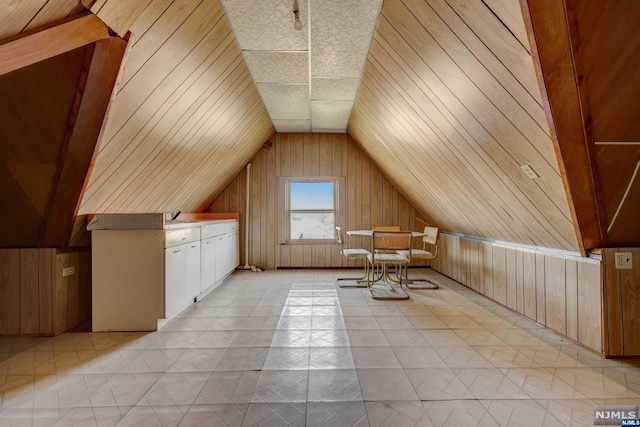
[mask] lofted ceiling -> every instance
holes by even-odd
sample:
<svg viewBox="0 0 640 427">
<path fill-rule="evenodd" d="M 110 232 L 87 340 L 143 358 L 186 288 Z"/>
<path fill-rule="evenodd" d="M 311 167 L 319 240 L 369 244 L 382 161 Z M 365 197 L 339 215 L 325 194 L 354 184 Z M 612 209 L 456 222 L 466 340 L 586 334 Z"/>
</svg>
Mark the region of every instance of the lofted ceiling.
<svg viewBox="0 0 640 427">
<path fill-rule="evenodd" d="M 300 45 L 245 45 L 245 40 L 258 43 L 274 41 L 254 19 L 263 13 L 256 2 L 226 0 L 148 0 L 132 2 L 113 0 L 85 0 L 81 2 L 122 37 L 131 31 L 128 53 L 86 191 L 79 207 L 79 213 L 203 211 L 277 130 L 341 129 L 332 118 L 320 125 L 295 122 L 313 120 L 315 111 L 350 113 L 347 131 L 396 187 L 437 225 L 456 233 L 574 251 L 579 247 L 547 119 L 520 6 L 519 0 L 384 0 L 379 14 L 380 0 L 360 1 L 363 30 L 371 21 L 375 25 L 369 49 L 363 66 L 352 65 L 351 72 L 314 71 L 315 64 L 330 63 L 331 45 L 324 50 L 312 43 L 332 37 L 322 32 L 350 25 L 319 25 L 314 39 L 314 7 L 318 7 L 318 19 L 339 19 L 329 5 L 344 7 L 357 2 L 300 1 L 303 30 L 295 33 L 290 5 L 273 7 L 287 23 L 283 34 L 303 37 Z M 14 3 L 0 12 L 0 23 L 6 37 L 76 12 L 80 5 L 74 0 L 42 0 Z M 337 35 L 335 66 L 346 65 L 350 50 L 341 50 L 345 35 Z M 290 101 L 285 86 L 297 87 L 304 102 Z M 520 167 L 528 164 L 539 177 L 531 180 Z M 286 118 L 285 110 L 305 116 Z"/>
</svg>

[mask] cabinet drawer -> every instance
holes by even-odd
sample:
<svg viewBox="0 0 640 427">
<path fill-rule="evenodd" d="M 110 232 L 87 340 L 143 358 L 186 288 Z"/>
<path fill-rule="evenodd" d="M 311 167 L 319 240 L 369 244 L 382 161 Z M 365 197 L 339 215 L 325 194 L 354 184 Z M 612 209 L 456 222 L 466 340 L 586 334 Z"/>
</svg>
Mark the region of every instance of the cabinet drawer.
<svg viewBox="0 0 640 427">
<path fill-rule="evenodd" d="M 170 230 L 165 232 L 165 247 L 171 247 L 173 246 L 200 240 L 200 227 L 192 227 L 194 228 L 189 228 L 174 230 Z"/>
<path fill-rule="evenodd" d="M 205 239 L 216 236 L 220 234 L 224 234 L 220 231 L 220 228 L 221 224 L 212 224 L 210 225 L 205 225 L 201 226 L 201 239 Z"/>
</svg>

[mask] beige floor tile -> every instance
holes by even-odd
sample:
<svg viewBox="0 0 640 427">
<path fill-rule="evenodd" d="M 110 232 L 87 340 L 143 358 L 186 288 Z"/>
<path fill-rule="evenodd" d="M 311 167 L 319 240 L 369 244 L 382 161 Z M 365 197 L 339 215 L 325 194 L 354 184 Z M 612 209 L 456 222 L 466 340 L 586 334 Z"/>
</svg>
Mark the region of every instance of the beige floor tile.
<svg viewBox="0 0 640 427">
<path fill-rule="evenodd" d="M 208 372 L 168 372 L 163 375 L 142 397 L 136 404 L 136 406 L 154 406 L 189 405 L 193 403 L 212 373 Z"/>
<path fill-rule="evenodd" d="M 117 426 L 147 426 L 170 427 L 178 426 L 189 408 L 189 406 L 174 405 L 172 406 L 137 406 L 132 408 L 120 421 Z"/>
<path fill-rule="evenodd" d="M 179 427 L 209 427 L 213 426 L 220 427 L 241 427 L 248 405 L 249 404 L 220 404 L 216 405 L 194 405 L 190 406 L 184 415 Z"/>
<path fill-rule="evenodd" d="M 487 412 L 502 426 L 541 427 L 546 427 L 547 423 L 547 414 L 544 407 L 534 400 L 497 400 L 491 400 L 481 401 L 482 405 L 486 408 Z"/>
<path fill-rule="evenodd" d="M 431 330 L 419 330 L 420 334 L 424 337 L 427 345 L 438 346 L 451 346 L 464 345 L 466 344 L 462 338 L 453 330 L 442 330 L 435 329 Z"/>
<path fill-rule="evenodd" d="M 507 424 L 501 424 L 495 420 L 489 412 L 477 400 L 446 400 L 442 401 L 432 401 L 422 402 L 427 414 L 428 418 L 434 426 L 445 426 L 449 427 L 464 426 L 499 426 Z"/>
<path fill-rule="evenodd" d="M 232 404 L 236 405 L 241 404 L 248 404 L 251 400 L 260 375 L 260 371 L 231 371 L 229 372 L 213 372 L 202 388 L 194 403 L 198 405 Z"/>
<path fill-rule="evenodd" d="M 231 347 L 269 347 L 271 344 L 276 331 L 275 330 L 243 330 L 238 332 L 230 346 Z"/>
<path fill-rule="evenodd" d="M 349 338 L 346 330 L 342 329 L 323 329 L 319 330 L 311 330 L 311 336 L 310 347 L 328 347 L 349 346 Z"/>
<path fill-rule="evenodd" d="M 364 400 L 367 401 L 417 401 L 418 397 L 409 379 L 402 369 L 357 369 L 358 377 Z"/>
<path fill-rule="evenodd" d="M 262 347 L 258 348 L 240 347 L 236 348 L 229 348 L 224 355 L 216 367 L 216 371 L 235 371 L 258 370 L 262 369 L 269 350 L 270 349 Z"/>
<path fill-rule="evenodd" d="M 451 369 L 439 367 L 440 368 L 429 368 L 405 369 L 406 374 L 415 390 L 420 400 L 437 400 L 474 399 L 473 395 Z"/>
<path fill-rule="evenodd" d="M 446 366 L 443 360 L 438 355 L 432 346 L 393 346 L 392 348 L 402 368 L 429 368 Z"/>
<path fill-rule="evenodd" d="M 496 368 L 472 369 L 465 369 L 453 368 L 452 371 L 462 382 L 473 395 L 477 399 L 526 399 L 530 396 L 525 392 L 515 383 L 508 378 L 504 371 Z"/>
<path fill-rule="evenodd" d="M 287 426 L 304 427 L 306 418 L 306 403 L 252 403 L 249 406 L 243 421 L 242 426 L 249 427 L 259 426 L 264 427 L 283 427 Z"/>
<path fill-rule="evenodd" d="M 309 371 L 277 371 L 262 371 L 257 384 L 253 395 L 252 402 L 256 403 L 261 402 L 265 403 L 280 402 L 306 402 Z"/>
<path fill-rule="evenodd" d="M 306 427 L 368 427 L 369 423 L 363 402 L 307 402 L 307 408 Z"/>
<path fill-rule="evenodd" d="M 311 342 L 311 333 L 310 329 L 308 330 L 276 330 L 270 347 L 309 347 Z"/>
<path fill-rule="evenodd" d="M 191 348 L 225 348 L 229 347 L 239 333 L 239 331 L 207 331 L 203 332 L 194 342 L 191 346 Z"/>
<path fill-rule="evenodd" d="M 311 347 L 310 352 L 309 369 L 354 369 L 355 367 L 351 349 L 350 347 Z"/>
<path fill-rule="evenodd" d="M 356 370 L 309 370 L 309 379 L 307 401 L 362 401 L 362 395 L 357 375 Z"/>
<path fill-rule="evenodd" d="M 356 368 L 400 368 L 401 366 L 395 354 L 390 347 L 379 347 L 351 347 L 354 362 Z"/>
<path fill-rule="evenodd" d="M 309 348 L 270 348 L 263 367 L 264 370 L 309 370 L 309 364 L 310 352 Z"/>
<path fill-rule="evenodd" d="M 406 402 L 391 401 L 387 402 L 383 401 L 376 401 L 374 402 L 365 402 L 365 406 L 370 426 L 375 427 L 415 426 L 435 426 L 429 419 L 426 410 L 420 401 L 404 401 Z"/>
<path fill-rule="evenodd" d="M 461 345 L 459 346 L 436 346 L 434 347 L 436 351 L 448 367 L 453 368 L 477 368 L 492 367 L 488 360 L 484 358 L 481 354 L 472 347 L 467 345 Z"/>
<path fill-rule="evenodd" d="M 81 404 L 74 404 L 74 406 L 91 406 L 95 407 L 104 406 L 124 406 L 135 405 L 142 397 L 163 375 L 159 373 L 143 373 L 141 374 L 117 374 L 111 377 L 94 392 L 90 394 L 89 399 Z"/>
<path fill-rule="evenodd" d="M 382 330 L 360 330 L 350 329 L 346 331 L 348 336 L 349 344 L 353 346 L 390 346 Z"/>
</svg>

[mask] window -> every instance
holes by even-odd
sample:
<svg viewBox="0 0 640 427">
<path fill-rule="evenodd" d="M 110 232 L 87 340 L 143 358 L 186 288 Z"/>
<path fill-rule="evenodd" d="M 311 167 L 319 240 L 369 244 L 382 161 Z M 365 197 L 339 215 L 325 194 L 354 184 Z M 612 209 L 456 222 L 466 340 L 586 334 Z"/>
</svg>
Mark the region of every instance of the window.
<svg viewBox="0 0 640 427">
<path fill-rule="evenodd" d="M 306 178 L 304 179 L 289 179 L 287 183 L 288 199 L 288 211 L 289 235 L 288 240 L 292 242 L 301 241 L 335 241 L 336 195 L 336 180 L 331 178 L 320 178 L 314 179 Z"/>
</svg>

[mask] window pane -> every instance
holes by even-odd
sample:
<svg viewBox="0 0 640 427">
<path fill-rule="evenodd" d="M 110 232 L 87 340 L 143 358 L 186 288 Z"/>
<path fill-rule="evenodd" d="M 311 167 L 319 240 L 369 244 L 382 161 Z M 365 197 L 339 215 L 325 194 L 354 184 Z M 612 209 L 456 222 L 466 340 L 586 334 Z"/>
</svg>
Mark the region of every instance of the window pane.
<svg viewBox="0 0 640 427">
<path fill-rule="evenodd" d="M 332 240 L 335 238 L 335 217 L 334 212 L 290 212 L 290 225 L 291 231 L 290 240 L 311 239 L 323 240 L 327 239 Z"/>
<path fill-rule="evenodd" d="M 296 183 L 290 183 L 290 210 L 334 210 L 334 182 L 298 182 Z"/>
</svg>

